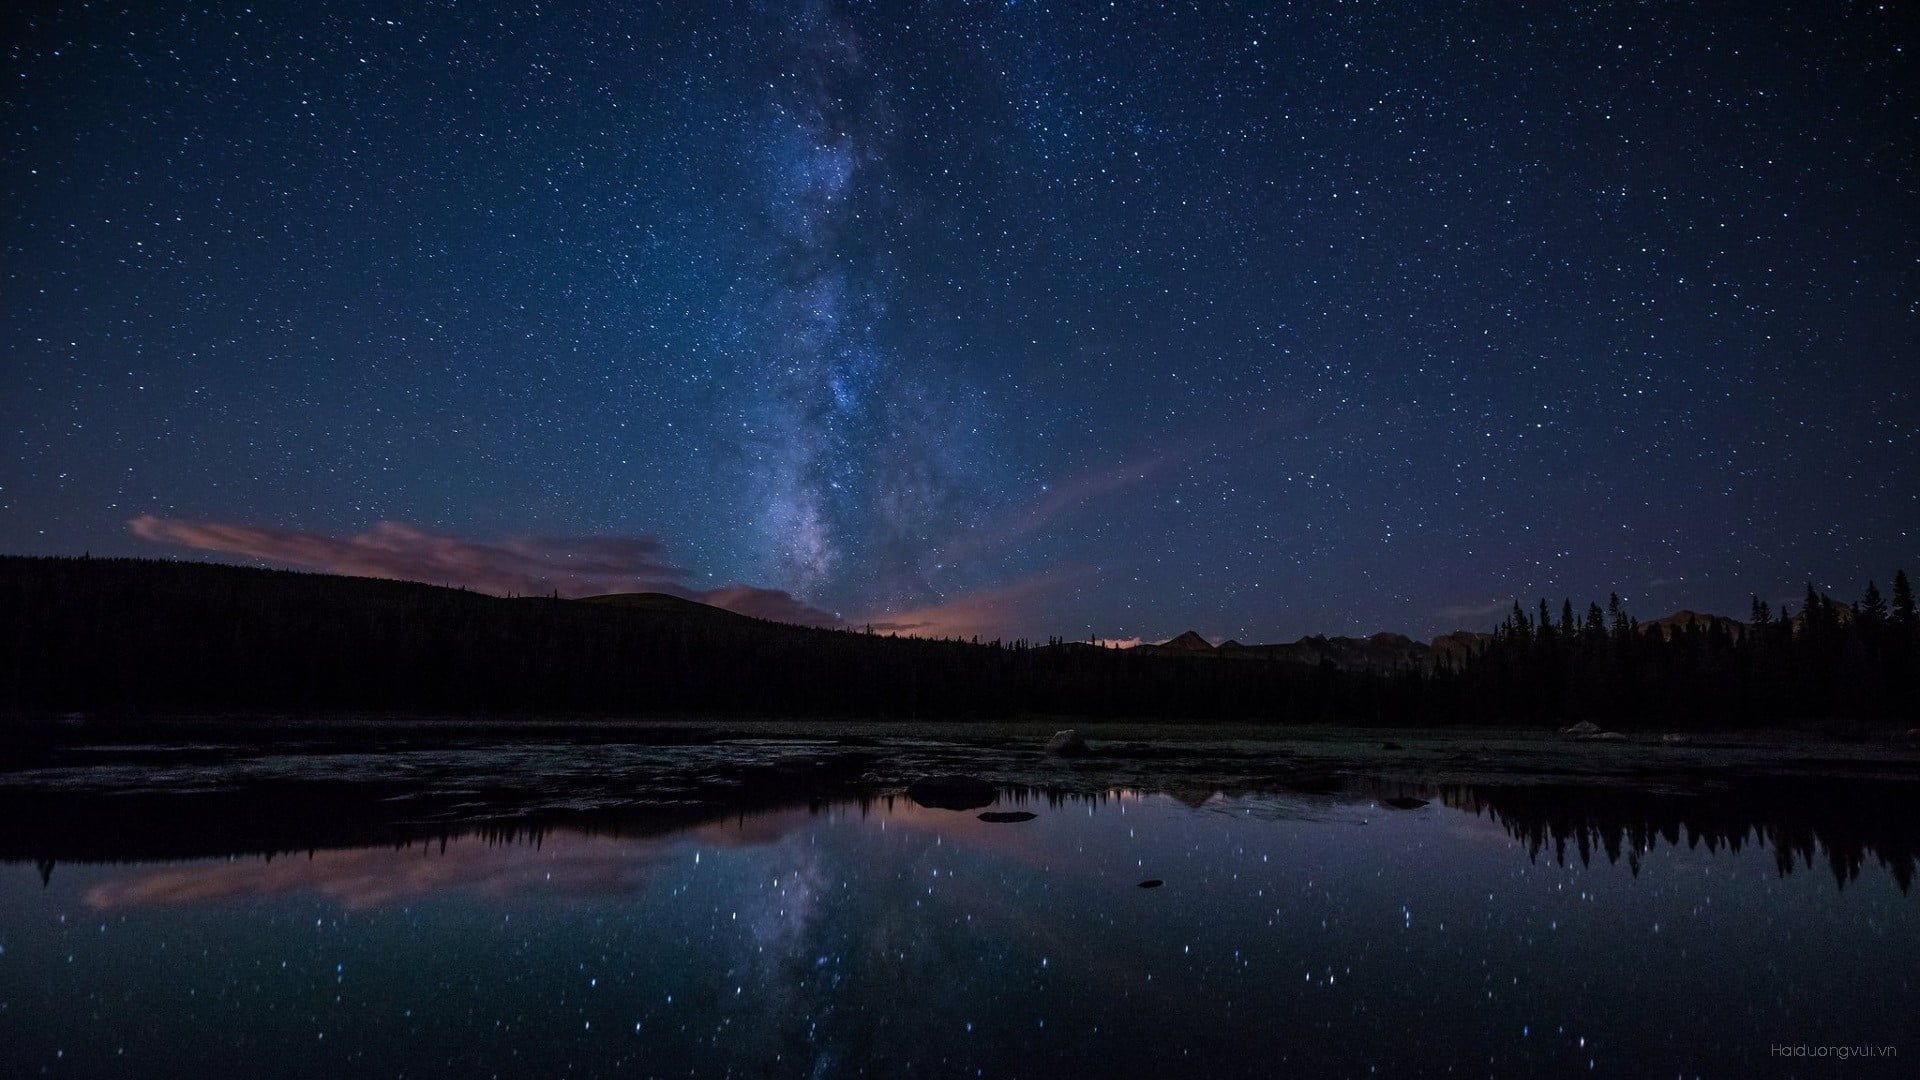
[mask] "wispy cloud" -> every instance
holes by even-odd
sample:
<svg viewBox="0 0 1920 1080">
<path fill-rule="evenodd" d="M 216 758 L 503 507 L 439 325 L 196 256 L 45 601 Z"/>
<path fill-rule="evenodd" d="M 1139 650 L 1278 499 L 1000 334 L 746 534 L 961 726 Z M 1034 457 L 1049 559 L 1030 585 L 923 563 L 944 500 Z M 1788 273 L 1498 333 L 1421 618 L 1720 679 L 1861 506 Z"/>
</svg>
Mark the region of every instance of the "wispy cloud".
<svg viewBox="0 0 1920 1080">
<path fill-rule="evenodd" d="M 989 547 L 1011 542 L 1040 531 L 1062 516 L 1109 496 L 1117 494 L 1151 479 L 1181 459 L 1181 455 L 1168 452 L 1155 452 L 1142 455 L 1120 464 L 1088 471 L 1048 487 L 1046 493 L 1028 507 L 957 537 L 942 546 L 940 556 L 947 560 L 960 560 Z"/>
<path fill-rule="evenodd" d="M 1480 603 L 1467 603 L 1445 607 L 1438 610 L 1437 614 L 1443 618 L 1452 619 L 1485 618 L 1507 611 L 1515 601 L 1511 599 L 1498 599 Z"/>
<path fill-rule="evenodd" d="M 1048 485 L 1039 497 L 996 520 L 985 522 L 937 546 L 940 559 L 950 564 L 1046 530 L 1058 520 L 1153 481 L 1174 470 L 1212 454 L 1238 451 L 1245 445 L 1283 427 L 1298 426 L 1302 412 L 1297 407 L 1240 418 L 1237 423 L 1218 424 L 1215 430 L 1167 440 L 1163 446 L 1133 454 L 1116 464 L 1096 466 Z"/>
<path fill-rule="evenodd" d="M 835 625 L 838 619 L 780 590 L 737 584 L 700 591 L 684 584 L 685 573 L 667 560 L 663 543 L 650 536 L 519 537 L 482 541 L 436 533 L 403 523 L 381 522 L 364 532 L 345 536 L 226 522 L 176 520 L 144 515 L 128 523 L 135 536 L 188 549 L 325 572 L 460 586 L 497 595 L 557 594 L 568 597 L 630 592 L 664 592 L 761 618 L 807 625 Z"/>
<path fill-rule="evenodd" d="M 1003 634 L 1008 628 L 1033 623 L 1035 601 L 1066 582 L 1057 575 L 1041 575 L 1019 581 L 958 593 L 935 603 L 902 610 L 883 610 L 852 620 L 852 624 L 870 626 L 874 631 L 920 637 L 962 638 Z"/>
</svg>

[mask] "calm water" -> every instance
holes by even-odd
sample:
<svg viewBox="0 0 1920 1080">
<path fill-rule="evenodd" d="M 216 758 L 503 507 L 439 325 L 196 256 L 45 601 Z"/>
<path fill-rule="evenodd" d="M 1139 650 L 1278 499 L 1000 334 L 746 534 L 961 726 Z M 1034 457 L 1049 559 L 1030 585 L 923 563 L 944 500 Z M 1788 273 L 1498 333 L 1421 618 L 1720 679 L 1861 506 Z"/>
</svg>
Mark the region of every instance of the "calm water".
<svg viewBox="0 0 1920 1080">
<path fill-rule="evenodd" d="M 1706 823 L 1536 814 L 1538 800 L 1458 793 L 1407 811 L 1366 799 L 1136 796 L 1000 803 L 1038 816 L 1010 824 L 894 800 L 764 812 L 639 837 L 565 830 L 287 856 L 121 864 L 0 866 L 0 1074 L 164 1076 L 905 1076 L 1910 1075 L 1898 1061 L 1774 1058 L 1772 1045 L 1891 1047 L 1920 1063 L 1920 898 L 1903 889 L 1911 856 Z"/>
</svg>

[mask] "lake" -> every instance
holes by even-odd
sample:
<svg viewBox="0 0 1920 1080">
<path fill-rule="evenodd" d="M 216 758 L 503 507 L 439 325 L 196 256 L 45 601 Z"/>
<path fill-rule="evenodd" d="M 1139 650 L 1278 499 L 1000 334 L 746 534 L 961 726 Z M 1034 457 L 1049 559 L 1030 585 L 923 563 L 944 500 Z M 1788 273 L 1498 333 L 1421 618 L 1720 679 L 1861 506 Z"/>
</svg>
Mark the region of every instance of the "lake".
<svg viewBox="0 0 1920 1080">
<path fill-rule="evenodd" d="M 1505 1076 L 1907 1076 L 1920 1043 L 1920 900 L 1913 893 L 1912 787 L 1812 781 L 1720 786 L 1706 796 L 1657 784 L 1626 790 L 1534 782 L 1426 785 L 1345 777 L 1274 792 L 1182 781 L 1158 791 L 1094 785 L 1081 775 L 1068 791 L 1004 784 L 991 808 L 935 809 L 898 794 L 823 795 L 751 807 L 655 805 L 648 812 L 458 821 L 372 844 L 330 843 L 271 857 L 255 852 L 164 858 L 165 804 L 140 804 L 148 829 L 113 830 L 78 850 L 66 824 L 14 822 L 0 876 L 0 1074 L 78 1076 Z M 43 789 L 70 788 L 89 766 L 41 761 Z M 68 857 L 25 856 L 39 835 Z"/>
</svg>

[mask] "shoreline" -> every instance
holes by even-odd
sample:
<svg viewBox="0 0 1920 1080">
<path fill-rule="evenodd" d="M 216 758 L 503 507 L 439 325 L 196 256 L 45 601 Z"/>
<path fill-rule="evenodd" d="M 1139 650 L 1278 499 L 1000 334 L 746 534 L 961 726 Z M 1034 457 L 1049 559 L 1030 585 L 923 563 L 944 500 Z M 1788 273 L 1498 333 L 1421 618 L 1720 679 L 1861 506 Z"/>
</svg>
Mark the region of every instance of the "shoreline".
<svg viewBox="0 0 1920 1080">
<path fill-rule="evenodd" d="M 274 725 L 207 718 L 135 727 L 64 726 L 0 751 L 0 861 L 81 862 L 189 858 L 401 843 L 475 832 L 512 835 L 555 828 L 646 834 L 788 807 L 911 797 L 915 780 L 958 775 L 1004 799 L 1107 799 L 1120 792 L 1169 795 L 1197 807 L 1221 796 L 1285 808 L 1397 798 L 1468 804 L 1504 801 L 1559 828 L 1619 820 L 1708 821 L 1724 832 L 1866 834 L 1877 851 L 1907 852 L 1920 843 L 1920 746 L 1803 739 L 1764 731 L 1736 741 L 1664 743 L 1654 739 L 1583 741 L 1543 732 L 1106 724 L 1078 728 L 1090 746 L 1084 756 L 1056 757 L 1043 750 L 1053 723 L 683 721 L 483 723 L 361 717 Z"/>
</svg>

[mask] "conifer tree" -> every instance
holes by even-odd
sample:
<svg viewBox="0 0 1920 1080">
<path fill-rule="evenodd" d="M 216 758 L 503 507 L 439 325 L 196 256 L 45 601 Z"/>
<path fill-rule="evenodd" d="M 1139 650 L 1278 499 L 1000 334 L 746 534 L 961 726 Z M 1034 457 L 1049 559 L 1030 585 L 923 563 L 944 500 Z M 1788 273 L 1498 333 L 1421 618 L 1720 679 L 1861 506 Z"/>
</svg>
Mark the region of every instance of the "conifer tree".
<svg viewBox="0 0 1920 1080">
<path fill-rule="evenodd" d="M 1531 637 L 1531 628 L 1528 617 L 1516 600 L 1513 604 L 1511 612 L 1509 616 L 1510 632 L 1514 639 L 1522 643 L 1528 642 Z"/>
<path fill-rule="evenodd" d="M 1903 569 L 1895 573 L 1892 591 L 1892 615 L 1894 622 L 1909 634 L 1915 629 L 1917 620 L 1915 602 L 1912 587 Z"/>
<path fill-rule="evenodd" d="M 1885 622 L 1887 615 L 1887 607 L 1879 591 L 1875 582 L 1869 581 L 1858 607 L 1858 614 L 1863 626 L 1869 629 L 1877 629 Z"/>
</svg>

